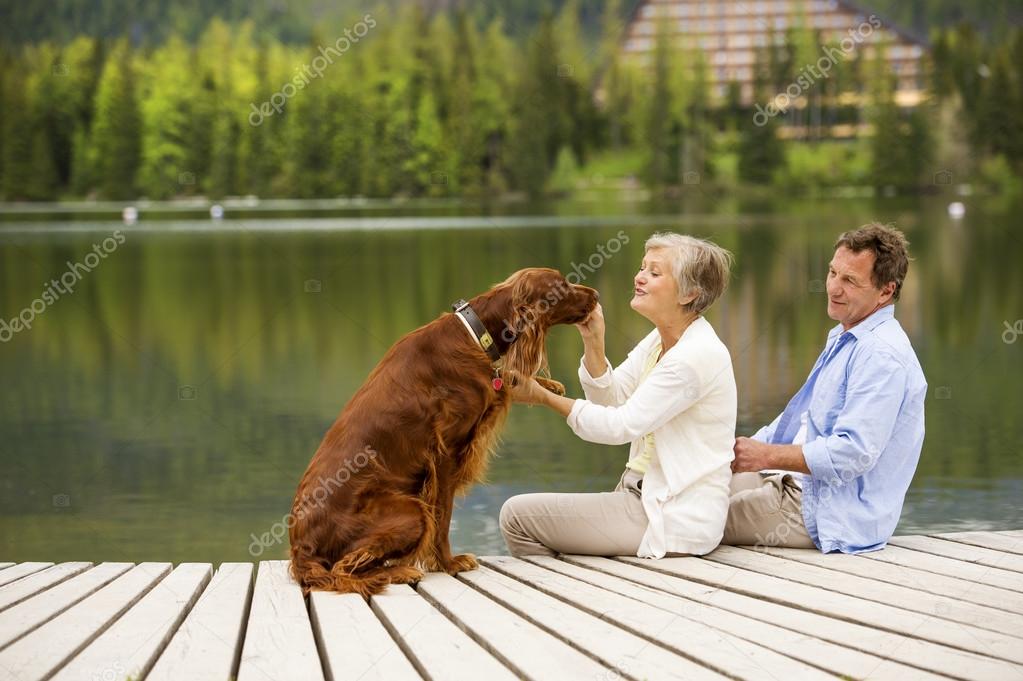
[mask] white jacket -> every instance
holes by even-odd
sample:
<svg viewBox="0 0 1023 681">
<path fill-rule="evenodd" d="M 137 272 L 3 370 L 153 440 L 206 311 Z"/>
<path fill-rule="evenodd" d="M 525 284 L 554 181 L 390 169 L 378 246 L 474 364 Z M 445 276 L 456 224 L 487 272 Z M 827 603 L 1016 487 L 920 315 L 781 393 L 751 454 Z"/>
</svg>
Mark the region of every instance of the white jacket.
<svg viewBox="0 0 1023 681">
<path fill-rule="evenodd" d="M 609 369 L 595 380 L 581 362 L 579 377 L 587 400 L 576 400 L 566 422 L 579 437 L 591 442 L 615 445 L 631 442 L 630 460 L 642 453 L 644 435 L 654 432 L 656 454 L 643 477 L 642 500 L 649 524 L 636 555 L 642 557 L 662 558 L 666 553 L 704 554 L 713 550 L 721 541 L 727 516 L 737 409 L 736 385 L 729 352 L 704 317 L 699 317 L 688 327 L 678 342 L 661 358 L 644 381 L 639 382 L 645 360 L 660 338 L 656 329 L 642 340 L 617 369 Z"/>
</svg>

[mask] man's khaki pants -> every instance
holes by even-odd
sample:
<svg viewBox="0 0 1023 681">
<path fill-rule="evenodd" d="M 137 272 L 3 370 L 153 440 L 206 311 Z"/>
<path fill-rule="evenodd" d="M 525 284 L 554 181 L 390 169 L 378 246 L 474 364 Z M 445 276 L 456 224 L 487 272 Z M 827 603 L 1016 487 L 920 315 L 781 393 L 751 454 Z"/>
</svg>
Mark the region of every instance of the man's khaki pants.
<svg viewBox="0 0 1023 681">
<path fill-rule="evenodd" d="M 592 493 L 537 493 L 518 495 L 507 500 L 500 511 L 500 528 L 512 556 L 537 555 L 555 556 L 559 553 L 605 556 L 628 555 L 635 556 L 649 524 L 641 500 L 641 474 L 626 468 L 614 492 Z"/>
<path fill-rule="evenodd" d="M 722 544 L 770 547 L 815 548 L 808 534 L 801 514 L 801 502 L 802 490 L 790 474 L 772 474 L 766 475 L 756 472 L 734 474 L 731 479 L 729 509 Z"/>
</svg>

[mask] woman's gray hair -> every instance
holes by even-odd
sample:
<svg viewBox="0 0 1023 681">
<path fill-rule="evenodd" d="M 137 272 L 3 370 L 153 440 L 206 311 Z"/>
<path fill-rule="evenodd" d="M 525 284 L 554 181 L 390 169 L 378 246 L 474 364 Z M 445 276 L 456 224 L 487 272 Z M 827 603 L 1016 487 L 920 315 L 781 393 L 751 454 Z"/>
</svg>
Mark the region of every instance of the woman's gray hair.
<svg viewBox="0 0 1023 681">
<path fill-rule="evenodd" d="M 679 301 L 696 292 L 696 298 L 683 306 L 684 311 L 700 314 L 711 306 L 727 288 L 733 257 L 729 251 L 709 241 L 671 232 L 656 233 L 645 242 L 645 251 L 664 249 L 668 254 L 672 272 L 677 283 Z"/>
</svg>

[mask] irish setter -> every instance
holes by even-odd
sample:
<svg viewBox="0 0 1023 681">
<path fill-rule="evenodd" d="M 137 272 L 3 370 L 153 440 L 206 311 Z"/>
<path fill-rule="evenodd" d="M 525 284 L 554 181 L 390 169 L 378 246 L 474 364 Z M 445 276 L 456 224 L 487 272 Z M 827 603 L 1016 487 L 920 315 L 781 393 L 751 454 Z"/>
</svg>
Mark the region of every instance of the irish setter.
<svg viewBox="0 0 1023 681">
<path fill-rule="evenodd" d="M 424 570 L 456 573 L 477 567 L 473 554 L 452 555 L 448 535 L 455 496 L 481 478 L 511 401 L 502 384 L 546 370 L 545 337 L 550 326 L 584 321 L 598 302 L 595 289 L 569 283 L 557 270 L 543 268 L 524 269 L 468 302 L 491 336 L 504 362 L 498 371 L 485 351 L 455 313 L 447 313 L 396 341 L 327 432 L 299 484 L 293 506 L 289 531 L 292 574 L 306 593 L 312 589 L 359 593 L 368 598 L 392 583 L 417 582 Z M 546 387 L 564 395 L 562 384 L 541 377 Z"/>
</svg>

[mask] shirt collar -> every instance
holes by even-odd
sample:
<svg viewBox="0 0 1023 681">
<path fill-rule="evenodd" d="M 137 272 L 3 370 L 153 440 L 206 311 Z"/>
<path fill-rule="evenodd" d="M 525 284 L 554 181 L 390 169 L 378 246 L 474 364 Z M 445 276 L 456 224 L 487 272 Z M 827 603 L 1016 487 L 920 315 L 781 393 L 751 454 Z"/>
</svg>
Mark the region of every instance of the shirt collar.
<svg viewBox="0 0 1023 681">
<path fill-rule="evenodd" d="M 894 318 L 894 304 L 888 304 L 876 311 L 847 331 L 858 340 L 884 322 Z M 844 331 L 842 324 L 837 324 L 829 333 L 829 340 L 837 336 L 842 334 Z"/>
</svg>

